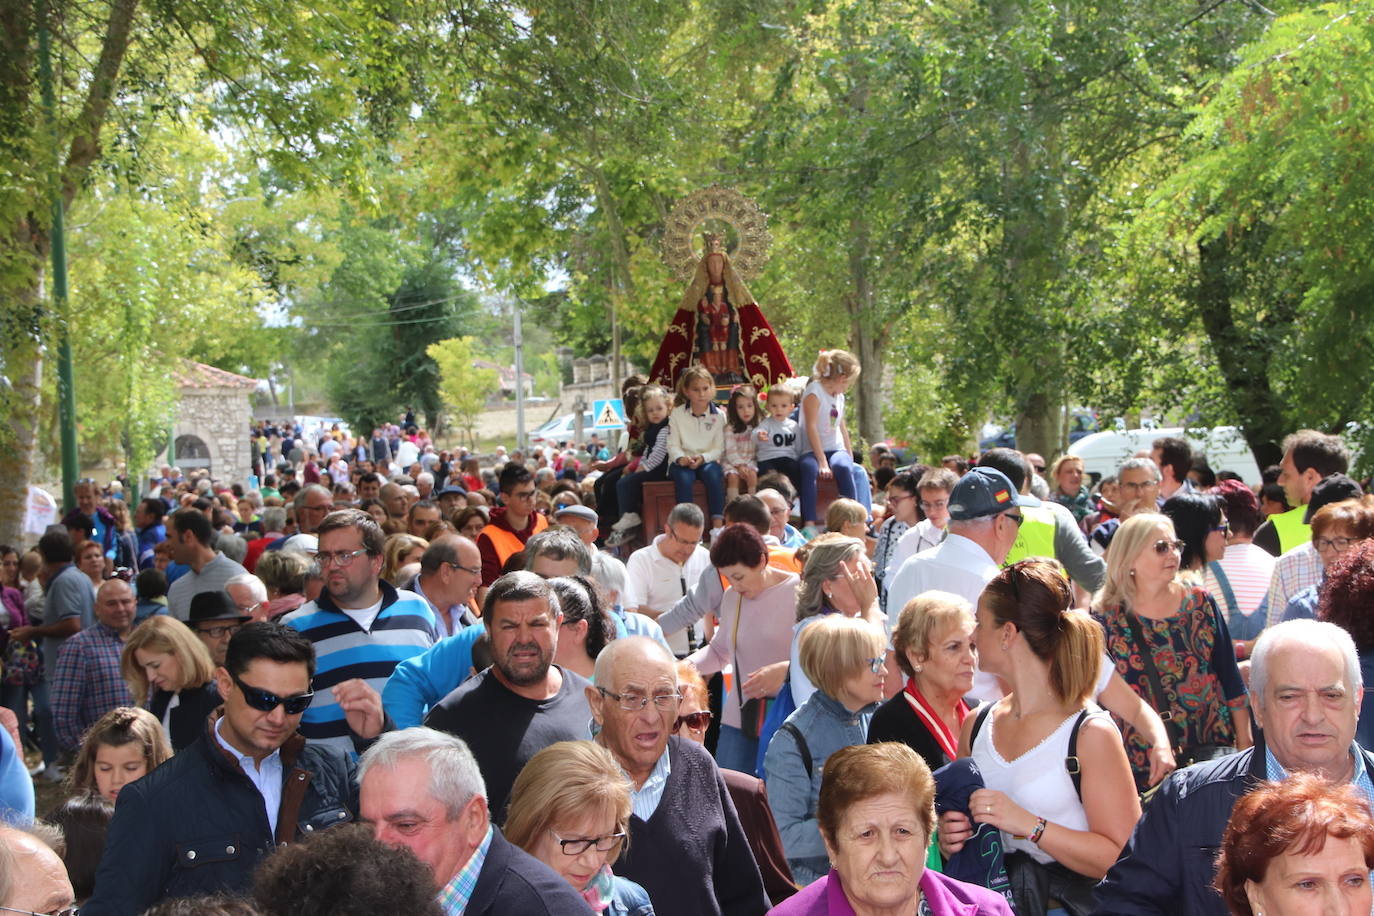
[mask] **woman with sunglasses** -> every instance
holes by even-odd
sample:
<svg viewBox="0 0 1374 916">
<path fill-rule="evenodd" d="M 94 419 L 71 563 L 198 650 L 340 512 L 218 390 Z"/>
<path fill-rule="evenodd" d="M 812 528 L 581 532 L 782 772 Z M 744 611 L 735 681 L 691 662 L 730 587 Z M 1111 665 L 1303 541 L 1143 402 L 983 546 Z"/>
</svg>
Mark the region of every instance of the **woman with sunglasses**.
<svg viewBox="0 0 1374 916">
<path fill-rule="evenodd" d="M 630 783 L 610 752 L 591 741 L 562 741 L 541 750 L 528 761 L 513 784 L 503 831 L 506 838 L 553 869 L 584 897 L 593 912 L 616 916 L 652 916 L 654 910 L 646 891 L 640 885 L 614 874 L 610 866 L 620 855 L 628 841 L 629 821 L 632 809 Z"/>
<path fill-rule="evenodd" d="M 800 633 L 800 665 L 816 690 L 773 734 L 764 758 L 770 800 L 792 874 L 798 885 L 804 886 L 826 875 L 831 867 L 816 815 L 824 764 L 830 755 L 841 748 L 866 743 L 869 721 L 884 697 L 886 637 L 881 628 L 861 619 L 834 613 L 820 618 Z"/>
<path fill-rule="evenodd" d="M 1212 494 L 1190 492 L 1177 494 L 1166 501 L 1160 512 L 1170 519 L 1183 546 L 1180 561 L 1180 579 L 1186 586 L 1203 586 L 1206 564 L 1220 560 L 1224 556 L 1229 529 L 1220 498 Z"/>
<path fill-rule="evenodd" d="M 1062 567 L 1054 560 L 1027 559 L 1006 568 L 983 589 L 977 607 L 975 637 L 981 669 L 1000 678 L 1008 687 L 1007 695 L 964 720 L 957 753 L 976 762 L 984 787 L 972 791 L 965 811 L 948 810 L 939 819 L 940 850 L 947 858 L 960 852 L 978 827 L 989 824 L 999 830 L 1018 916 L 1044 916 L 1052 896 L 1070 916 L 1086 916 L 1093 908 L 1093 888 L 1117 859 L 1141 812 L 1117 728 L 1091 702 L 1101 672 L 1103 645 L 1102 629 L 1086 614 L 1073 608 L 1072 587 Z M 1066 762 L 1076 757 L 1076 773 Z"/>
<path fill-rule="evenodd" d="M 1199 586 L 1186 584 L 1178 578 L 1184 545 L 1176 536 L 1172 521 L 1164 515 L 1148 513 L 1133 516 L 1121 525 L 1112 542 L 1105 583 L 1092 601 L 1092 611 L 1105 630 L 1107 652 L 1121 677 L 1148 704 L 1160 712 L 1181 767 L 1248 747 L 1251 741 L 1246 695 L 1226 622 L 1211 594 Z M 1123 722 L 1125 744 L 1138 789 L 1143 791 L 1149 787 L 1149 743 L 1133 728 Z"/>
</svg>

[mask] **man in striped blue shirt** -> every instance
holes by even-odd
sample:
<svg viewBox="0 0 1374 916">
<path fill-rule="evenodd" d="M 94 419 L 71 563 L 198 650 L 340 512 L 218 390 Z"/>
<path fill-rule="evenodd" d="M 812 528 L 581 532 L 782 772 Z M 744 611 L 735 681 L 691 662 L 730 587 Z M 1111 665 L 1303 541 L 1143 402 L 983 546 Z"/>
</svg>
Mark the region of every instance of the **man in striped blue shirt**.
<svg viewBox="0 0 1374 916">
<path fill-rule="evenodd" d="M 298 729 L 309 741 L 355 751 L 355 737 L 347 725 L 346 714 L 361 705 L 379 704 L 378 695 L 397 664 L 430 648 L 439 638 L 438 623 L 427 600 L 412 592 L 398 590 L 380 578 L 384 533 L 370 515 L 357 509 L 343 509 L 327 515 L 317 530 L 319 547 L 315 557 L 324 578 L 324 590 L 318 599 L 285 616 L 282 621 L 302 633 L 314 644 L 318 665 L 314 683 L 315 696 Z"/>
</svg>

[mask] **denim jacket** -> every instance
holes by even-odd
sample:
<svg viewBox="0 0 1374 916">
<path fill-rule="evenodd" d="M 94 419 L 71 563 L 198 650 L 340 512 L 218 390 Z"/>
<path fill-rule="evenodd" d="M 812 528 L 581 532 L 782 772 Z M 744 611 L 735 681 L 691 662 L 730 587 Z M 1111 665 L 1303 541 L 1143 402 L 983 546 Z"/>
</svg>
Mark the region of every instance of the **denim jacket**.
<svg viewBox="0 0 1374 916">
<path fill-rule="evenodd" d="M 770 804 L 782 839 L 785 853 L 796 883 L 802 887 L 828 873 L 830 864 L 818 827 L 816 810 L 824 763 L 832 753 L 844 747 L 866 743 L 869 724 L 877 702 L 853 713 L 822 691 L 817 691 L 786 719 L 803 735 L 812 762 L 811 773 L 807 774 L 802 755 L 793 734 L 780 728 L 770 741 L 765 757 L 766 782 Z"/>
<path fill-rule="evenodd" d="M 619 876 L 614 877 L 614 895 L 606 912 L 606 916 L 654 916 L 654 910 L 648 894 L 639 884 Z"/>
</svg>

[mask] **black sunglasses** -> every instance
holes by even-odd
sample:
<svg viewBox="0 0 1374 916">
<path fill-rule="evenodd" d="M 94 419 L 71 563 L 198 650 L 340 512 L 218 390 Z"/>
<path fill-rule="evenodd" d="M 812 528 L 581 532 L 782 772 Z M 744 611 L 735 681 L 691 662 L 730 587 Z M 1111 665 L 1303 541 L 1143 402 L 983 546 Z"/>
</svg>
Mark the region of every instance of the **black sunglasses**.
<svg viewBox="0 0 1374 916">
<path fill-rule="evenodd" d="M 273 712 L 279 704 L 287 715 L 300 715 L 310 706 L 314 694 L 313 690 L 287 697 L 281 697 L 268 691 L 245 684 L 235 675 L 230 675 L 233 681 L 243 694 L 247 705 L 256 710 L 263 712 Z"/>
<path fill-rule="evenodd" d="M 712 711 L 707 710 L 703 710 L 679 716 L 677 728 L 685 725 L 694 730 L 703 730 L 708 727 L 713 717 Z"/>
</svg>

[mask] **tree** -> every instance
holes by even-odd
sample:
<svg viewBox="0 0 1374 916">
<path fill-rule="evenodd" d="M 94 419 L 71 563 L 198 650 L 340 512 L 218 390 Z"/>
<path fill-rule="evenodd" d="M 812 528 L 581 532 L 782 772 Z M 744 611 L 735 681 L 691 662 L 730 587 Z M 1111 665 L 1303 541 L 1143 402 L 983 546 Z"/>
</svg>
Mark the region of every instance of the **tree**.
<svg viewBox="0 0 1374 916">
<path fill-rule="evenodd" d="M 474 339 L 470 337 L 457 337 L 430 344 L 425 351 L 438 367 L 440 400 L 452 415 L 454 423 L 466 432 L 471 446 L 476 447 L 475 428 L 489 398 L 499 390 L 499 376 L 495 370 L 475 368 Z"/>
</svg>

